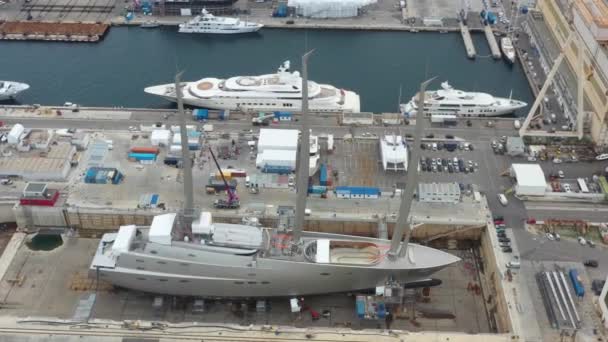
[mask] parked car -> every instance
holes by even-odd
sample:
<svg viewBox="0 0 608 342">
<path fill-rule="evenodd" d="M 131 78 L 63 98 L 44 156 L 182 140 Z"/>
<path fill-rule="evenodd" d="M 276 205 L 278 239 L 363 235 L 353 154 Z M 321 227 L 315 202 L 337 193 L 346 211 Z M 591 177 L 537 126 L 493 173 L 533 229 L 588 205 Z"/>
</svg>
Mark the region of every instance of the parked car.
<svg viewBox="0 0 608 342">
<path fill-rule="evenodd" d="M 504 194 L 500 193 L 499 195 L 498 193 L 498 199 L 500 203 L 504 206 L 507 206 L 508 204 L 508 200 Z"/>
<path fill-rule="evenodd" d="M 504 243 L 508 243 L 512 241 L 507 237 L 500 237 L 499 236 L 498 241 Z"/>
<path fill-rule="evenodd" d="M 444 138 L 449 139 L 454 139 L 454 136 L 449 134 L 444 136 L 446 137 Z"/>
<path fill-rule="evenodd" d="M 594 242 L 590 240 L 588 240 L 586 241 L 588 246 L 592 248 L 596 248 L 594 247 L 596 246 Z"/>
<path fill-rule="evenodd" d="M 565 175 L 563 171 L 561 170 L 559 170 L 558 173 L 558 177 L 561 178 L 565 178 Z"/>
<path fill-rule="evenodd" d="M 506 263 L 506 267 L 508 268 L 515 269 L 519 269 L 521 265 L 521 264 L 518 258 L 516 257 L 514 257 L 514 259 Z"/>
<path fill-rule="evenodd" d="M 503 231 L 505 230 L 497 232 L 497 237 L 501 238 L 506 237 L 507 237 L 505 232 Z"/>
<path fill-rule="evenodd" d="M 553 234 L 555 238 L 555 240 L 559 241 L 561 240 L 561 236 L 557 233 L 553 233 Z"/>
<path fill-rule="evenodd" d="M 585 265 L 583 266 L 597 268 L 599 264 L 597 260 L 589 259 L 591 260 L 585 260 L 583 264 Z"/>
<path fill-rule="evenodd" d="M 503 247 L 502 250 L 502 252 L 507 253 L 512 253 L 512 248 L 510 247 Z"/>
<path fill-rule="evenodd" d="M 501 248 L 508 247 L 510 248 L 511 246 L 510 242 L 499 242 L 499 245 Z"/>
<path fill-rule="evenodd" d="M 552 233 L 548 232 L 546 234 L 547 239 L 552 240 L 550 241 L 554 241 L 555 239 L 554 235 Z"/>
<path fill-rule="evenodd" d="M 566 184 L 562 184 L 564 185 L 562 186 L 565 192 L 571 192 L 571 188 L 569 184 L 568 183 L 564 183 Z"/>
<path fill-rule="evenodd" d="M 583 246 L 587 244 L 587 241 L 581 236 L 580 235 L 577 239 L 579 243 L 579 244 L 583 245 Z"/>
</svg>

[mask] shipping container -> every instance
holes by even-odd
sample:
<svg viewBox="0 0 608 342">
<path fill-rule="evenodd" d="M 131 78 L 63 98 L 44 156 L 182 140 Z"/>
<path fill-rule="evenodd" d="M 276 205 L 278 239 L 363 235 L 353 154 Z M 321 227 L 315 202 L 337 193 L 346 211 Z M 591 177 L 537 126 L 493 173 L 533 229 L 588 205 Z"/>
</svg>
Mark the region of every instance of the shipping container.
<svg viewBox="0 0 608 342">
<path fill-rule="evenodd" d="M 215 189 L 217 191 L 225 191 L 226 187 L 222 179 L 219 180 L 214 177 L 210 177 L 209 182 L 206 187 L 211 187 Z M 236 189 L 238 183 L 236 180 L 232 179 L 231 180 L 227 180 L 228 185 L 233 189 Z"/>
<path fill-rule="evenodd" d="M 159 148 L 157 147 L 132 147 L 130 150 L 130 152 L 135 153 L 154 154 L 158 154 L 159 152 Z"/>
<path fill-rule="evenodd" d="M 585 293 L 584 287 L 582 283 L 577 270 L 575 269 L 570 269 L 569 272 L 569 276 L 574 289 L 575 294 L 580 297 L 583 297 Z"/>
<path fill-rule="evenodd" d="M 274 114 L 274 118 L 280 121 L 291 121 L 292 119 L 292 114 L 291 112 L 275 111 Z"/>
<path fill-rule="evenodd" d="M 308 193 L 315 194 L 322 194 L 327 192 L 327 188 L 324 186 L 313 185 L 308 188 Z"/>
<path fill-rule="evenodd" d="M 262 169 L 262 172 L 266 173 L 287 174 L 291 173 L 294 170 L 289 166 L 270 165 L 266 164 Z"/>
<path fill-rule="evenodd" d="M 193 113 L 194 120 L 207 120 L 209 117 L 209 113 L 208 109 L 195 109 L 194 108 Z"/>
<path fill-rule="evenodd" d="M 136 153 L 132 152 L 128 154 L 128 158 L 131 160 L 140 161 L 152 161 L 156 160 L 156 154 L 150 153 Z"/>
<path fill-rule="evenodd" d="M 323 186 L 327 186 L 327 168 L 325 164 L 321 164 L 319 172 L 320 184 Z"/>
</svg>

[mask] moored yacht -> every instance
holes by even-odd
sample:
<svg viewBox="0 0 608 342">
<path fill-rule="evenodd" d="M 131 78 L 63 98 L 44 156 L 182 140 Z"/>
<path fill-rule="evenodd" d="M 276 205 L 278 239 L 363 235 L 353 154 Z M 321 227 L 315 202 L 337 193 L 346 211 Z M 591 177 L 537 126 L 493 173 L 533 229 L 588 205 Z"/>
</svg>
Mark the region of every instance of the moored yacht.
<svg viewBox="0 0 608 342">
<path fill-rule="evenodd" d="M 298 71 L 290 72 L 290 62 L 286 61 L 279 68 L 277 73 L 257 76 L 237 76 L 226 79 L 210 78 L 204 78 L 198 81 L 181 83 L 184 103 L 193 106 L 222 110 L 255 111 L 300 111 L 302 107 L 302 92 L 301 85 L 302 79 Z M 308 94 L 310 110 L 314 112 L 360 112 L 360 102 L 359 95 L 351 91 L 336 88 L 332 85 L 320 84 L 308 81 Z M 160 96 L 170 101 L 176 101 L 175 84 L 165 84 L 145 88 L 145 93 Z"/>
<path fill-rule="evenodd" d="M 516 56 L 515 55 L 515 49 L 512 42 L 511 38 L 507 37 L 502 37 L 500 43 L 501 41 L 501 49 L 505 58 L 510 64 L 514 64 Z"/>
<path fill-rule="evenodd" d="M 256 32 L 264 26 L 261 24 L 251 22 L 243 21 L 237 18 L 223 17 L 217 17 L 210 13 L 206 9 L 202 9 L 201 15 L 196 16 L 191 20 L 185 23 L 179 24 L 179 33 L 196 33 L 219 34 L 228 34 L 249 33 Z"/>
<path fill-rule="evenodd" d="M 9 81 L 4 81 L 0 80 L 0 101 L 5 100 L 10 100 L 14 99 L 20 93 L 28 89 L 29 89 L 29 85 L 24 83 Z"/>
<path fill-rule="evenodd" d="M 488 117 L 509 114 L 528 105 L 527 103 L 509 98 L 505 98 L 495 97 L 487 93 L 475 92 L 467 92 L 455 89 L 446 81 L 441 84 L 442 89 L 433 91 L 428 91 L 425 93 L 424 110 L 425 116 L 447 115 L 465 117 Z M 415 117 L 417 109 L 417 94 L 408 103 L 399 105 L 401 112 L 407 117 Z"/>
</svg>

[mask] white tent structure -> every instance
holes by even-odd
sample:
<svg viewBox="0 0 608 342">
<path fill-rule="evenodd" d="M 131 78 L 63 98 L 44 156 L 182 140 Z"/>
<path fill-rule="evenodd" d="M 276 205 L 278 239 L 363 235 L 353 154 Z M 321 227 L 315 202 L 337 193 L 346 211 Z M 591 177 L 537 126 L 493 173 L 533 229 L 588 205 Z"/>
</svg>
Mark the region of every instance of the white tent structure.
<svg viewBox="0 0 608 342">
<path fill-rule="evenodd" d="M 363 7 L 378 2 L 375 0 L 288 0 L 288 7 L 294 7 L 296 15 L 311 18 L 340 18 L 355 17 L 359 15 L 359 9 Z"/>
<path fill-rule="evenodd" d="M 515 191 L 517 195 L 528 196 L 544 196 L 547 189 L 547 184 L 544 173 L 539 164 L 512 164 L 510 171 L 510 175 L 516 179 Z"/>
</svg>

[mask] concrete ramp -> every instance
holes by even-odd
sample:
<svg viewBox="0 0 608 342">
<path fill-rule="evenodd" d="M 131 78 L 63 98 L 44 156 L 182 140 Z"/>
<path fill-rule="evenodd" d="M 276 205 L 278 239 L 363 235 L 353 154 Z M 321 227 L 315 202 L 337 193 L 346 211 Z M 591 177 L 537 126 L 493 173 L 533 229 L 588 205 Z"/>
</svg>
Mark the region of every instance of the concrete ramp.
<svg viewBox="0 0 608 342">
<path fill-rule="evenodd" d="M 460 29 L 464 44 L 465 44 L 466 53 L 468 58 L 473 59 L 476 57 L 476 51 L 467 25 L 465 25 L 462 21 L 458 24 L 460 25 Z"/>
<path fill-rule="evenodd" d="M 485 25 L 484 28 L 484 32 L 490 48 L 492 56 L 495 59 L 499 59 L 501 58 L 501 54 L 500 49 L 497 42 L 490 25 Z"/>
</svg>

